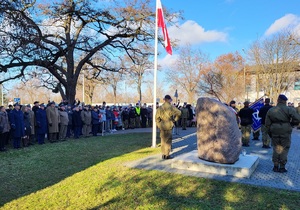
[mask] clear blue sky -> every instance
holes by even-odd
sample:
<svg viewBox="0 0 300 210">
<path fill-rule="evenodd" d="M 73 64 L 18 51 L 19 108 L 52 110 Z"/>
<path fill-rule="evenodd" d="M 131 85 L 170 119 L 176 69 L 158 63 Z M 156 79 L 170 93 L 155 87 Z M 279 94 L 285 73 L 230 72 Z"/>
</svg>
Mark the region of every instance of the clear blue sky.
<svg viewBox="0 0 300 210">
<path fill-rule="evenodd" d="M 242 48 L 247 49 L 252 42 L 259 38 L 269 36 L 284 28 L 289 27 L 300 33 L 300 0 L 161 0 L 163 6 L 176 11 L 179 10 L 184 10 L 184 20 L 178 22 L 179 28 L 168 25 L 169 34 L 170 38 L 182 39 L 179 44 L 183 45 L 188 42 L 194 46 L 198 47 L 202 50 L 210 55 L 211 59 L 215 59 L 219 55 L 231 52 L 238 51 L 242 54 Z"/>
</svg>

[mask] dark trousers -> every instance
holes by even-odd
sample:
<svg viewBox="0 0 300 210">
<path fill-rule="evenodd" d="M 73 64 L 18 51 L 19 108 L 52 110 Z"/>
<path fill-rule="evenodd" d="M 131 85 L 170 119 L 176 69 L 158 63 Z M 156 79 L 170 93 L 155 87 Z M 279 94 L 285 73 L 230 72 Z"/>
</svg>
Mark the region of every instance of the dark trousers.
<svg viewBox="0 0 300 210">
<path fill-rule="evenodd" d="M 141 117 L 142 120 L 141 125 L 142 128 L 146 128 L 147 122 L 147 118 L 145 117 Z"/>
<path fill-rule="evenodd" d="M 92 127 L 92 132 L 93 136 L 97 136 L 98 131 L 99 127 L 99 124 L 93 124 Z"/>
<path fill-rule="evenodd" d="M 13 142 L 13 146 L 16 150 L 17 149 L 21 147 L 20 145 L 21 141 L 21 137 L 14 137 Z"/>
<path fill-rule="evenodd" d="M 39 144 L 44 144 L 45 137 L 45 133 L 43 134 L 37 134 L 38 145 Z"/>
<path fill-rule="evenodd" d="M 0 149 L 4 149 L 5 147 L 6 142 L 8 142 L 9 138 L 9 134 L 10 136 L 9 132 L 4 132 L 6 133 L 1 133 L 0 136 Z"/>
<path fill-rule="evenodd" d="M 81 129 L 82 131 L 81 126 L 75 126 L 74 129 L 74 138 L 77 139 L 78 139 L 81 133 Z"/>
<path fill-rule="evenodd" d="M 161 145 L 161 149 L 162 155 L 169 156 L 171 151 L 172 141 L 172 130 L 160 130 Z"/>
<path fill-rule="evenodd" d="M 69 138 L 71 137 L 72 125 L 68 125 L 67 130 L 66 137 Z"/>
</svg>

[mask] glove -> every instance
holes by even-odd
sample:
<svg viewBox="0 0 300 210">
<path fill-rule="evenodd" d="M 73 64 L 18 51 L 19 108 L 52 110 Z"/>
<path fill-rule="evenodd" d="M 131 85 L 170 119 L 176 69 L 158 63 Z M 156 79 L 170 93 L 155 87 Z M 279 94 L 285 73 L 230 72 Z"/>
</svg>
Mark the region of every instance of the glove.
<svg viewBox="0 0 300 210">
<path fill-rule="evenodd" d="M 52 125 L 52 123 L 49 123 L 50 128 Z"/>
</svg>

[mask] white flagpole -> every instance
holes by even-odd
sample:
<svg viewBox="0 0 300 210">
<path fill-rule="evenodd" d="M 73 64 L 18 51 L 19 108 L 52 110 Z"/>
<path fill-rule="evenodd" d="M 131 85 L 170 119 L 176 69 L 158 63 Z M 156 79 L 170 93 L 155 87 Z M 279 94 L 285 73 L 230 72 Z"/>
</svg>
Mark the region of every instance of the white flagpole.
<svg viewBox="0 0 300 210">
<path fill-rule="evenodd" d="M 155 43 L 154 60 L 154 72 L 153 97 L 153 121 L 152 138 L 152 148 L 155 148 L 156 146 L 156 141 L 157 131 L 155 118 L 156 112 L 156 102 L 157 96 L 156 92 L 157 80 L 157 63 L 158 45 L 158 13 L 157 15 L 158 7 L 158 0 L 156 0 L 156 9 L 155 14 L 156 12 L 155 27 Z"/>
</svg>

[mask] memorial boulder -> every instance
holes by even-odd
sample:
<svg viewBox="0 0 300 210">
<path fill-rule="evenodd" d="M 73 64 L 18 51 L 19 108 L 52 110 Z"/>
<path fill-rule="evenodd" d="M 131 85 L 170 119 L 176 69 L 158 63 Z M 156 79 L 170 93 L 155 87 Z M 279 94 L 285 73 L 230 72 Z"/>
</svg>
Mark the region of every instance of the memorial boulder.
<svg viewBox="0 0 300 210">
<path fill-rule="evenodd" d="M 201 159 L 213 162 L 221 163 L 226 164 L 231 164 L 235 163 L 238 159 L 241 151 L 241 134 L 236 120 L 236 116 L 233 109 L 224 104 L 217 100 L 210 98 L 204 97 L 198 99 L 196 108 L 197 130 L 197 135 L 198 157 Z"/>
</svg>

